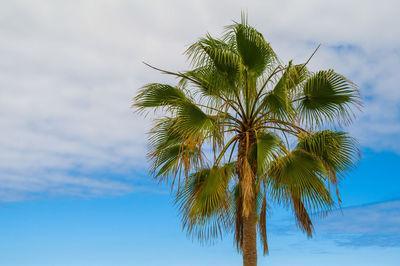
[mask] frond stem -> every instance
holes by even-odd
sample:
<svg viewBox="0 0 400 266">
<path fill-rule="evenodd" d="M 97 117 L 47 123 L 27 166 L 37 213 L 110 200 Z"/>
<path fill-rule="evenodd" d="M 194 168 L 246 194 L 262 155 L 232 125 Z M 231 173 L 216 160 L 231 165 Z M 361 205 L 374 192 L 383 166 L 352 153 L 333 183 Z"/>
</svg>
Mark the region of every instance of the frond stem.
<svg viewBox="0 0 400 266">
<path fill-rule="evenodd" d="M 254 101 L 250 115 L 251 118 L 253 115 L 254 110 L 257 102 L 262 93 L 265 88 L 267 84 L 271 79 L 272 77 L 284 69 L 281 68 L 281 65 L 278 65 L 266 80 L 258 93 Z"/>
<path fill-rule="evenodd" d="M 217 166 L 225 153 L 231 144 L 237 140 L 237 135 L 233 136 L 235 137 L 232 137 L 224 147 L 215 161 L 214 166 Z"/>
<path fill-rule="evenodd" d="M 305 129 L 302 128 L 292 123 L 280 120 L 273 119 L 269 118 L 261 117 L 261 119 L 256 122 L 261 124 L 269 122 L 277 124 L 281 124 L 287 127 L 290 127 L 297 130 L 299 132 L 305 132 L 309 134 L 311 133 Z"/>
</svg>

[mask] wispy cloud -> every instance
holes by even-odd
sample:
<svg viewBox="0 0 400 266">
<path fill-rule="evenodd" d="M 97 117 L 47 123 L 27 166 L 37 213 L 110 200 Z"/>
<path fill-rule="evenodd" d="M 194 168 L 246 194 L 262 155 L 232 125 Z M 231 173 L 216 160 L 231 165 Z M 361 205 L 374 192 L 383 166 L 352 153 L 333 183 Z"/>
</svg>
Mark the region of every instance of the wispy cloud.
<svg viewBox="0 0 400 266">
<path fill-rule="evenodd" d="M 316 221 L 315 226 L 316 231 L 325 234 L 335 241 L 338 245 L 361 246 L 380 246 L 384 247 L 395 246 L 400 246 L 400 200 L 396 200 L 356 207 L 346 208 L 341 211 L 335 211 L 325 219 Z"/>
<path fill-rule="evenodd" d="M 116 180 L 111 180 L 108 178 L 91 178 L 83 175 L 73 176 L 50 171 L 41 173 L 33 172 L 29 175 L 25 173 L 17 175 L 13 174 L 2 174 L 0 181 L 2 185 L 0 188 L 0 198 L 4 201 L 14 201 L 41 198 L 45 197 L 50 198 L 57 196 L 68 196 L 89 197 L 119 195 L 131 192 L 137 190 L 143 190 L 142 186 L 135 187 L 127 182 L 123 182 Z"/>
<path fill-rule="evenodd" d="M 400 247 L 400 200 L 393 200 L 371 204 L 349 207 L 334 211 L 323 217 L 316 215 L 312 218 L 315 231 L 313 235 L 313 242 L 318 246 L 318 242 L 330 243 L 329 245 L 345 247 Z M 295 224 L 295 220 L 292 216 L 288 218 L 286 213 L 285 217 L 277 218 L 273 216 L 269 226 L 269 231 L 274 235 L 287 238 L 293 247 L 300 248 L 306 238 Z M 329 252 L 323 249 L 317 252 Z"/>
</svg>

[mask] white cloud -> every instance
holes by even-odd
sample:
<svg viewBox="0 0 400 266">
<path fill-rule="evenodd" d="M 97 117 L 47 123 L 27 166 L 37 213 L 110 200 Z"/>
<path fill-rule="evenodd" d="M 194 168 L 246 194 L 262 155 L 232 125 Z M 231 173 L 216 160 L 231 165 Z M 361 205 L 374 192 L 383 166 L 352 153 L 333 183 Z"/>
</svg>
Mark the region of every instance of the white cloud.
<svg viewBox="0 0 400 266">
<path fill-rule="evenodd" d="M 140 62 L 146 61 L 159 66 L 175 70 L 185 68 L 186 64 L 182 53 L 188 45 L 207 32 L 219 34 L 224 26 L 239 18 L 241 9 L 247 8 L 250 22 L 266 36 L 282 59 L 306 60 L 318 43 L 324 45 L 309 65 L 314 69 L 333 67 L 359 84 L 365 100 L 364 112 L 352 129 L 364 145 L 377 149 L 387 149 L 400 152 L 400 147 L 396 140 L 400 132 L 398 76 L 400 35 L 397 1 L 261 1 L 248 1 L 244 7 L 242 1 L 120 1 L 10 1 L 3 3 L 0 12 L 0 171 L 0 199 L 23 199 L 25 194 L 44 192 L 66 194 L 74 194 L 74 190 L 63 189 L 83 175 L 86 183 L 73 183 L 76 188 L 92 188 L 101 193 L 110 193 L 109 187 L 116 186 L 118 191 L 132 191 L 132 182 L 114 181 L 112 177 L 100 179 L 93 174 L 105 170 L 128 174 L 133 170 L 145 171 L 145 135 L 149 122 L 133 114 L 129 106 L 137 88 L 149 81 L 174 81 L 147 68 Z M 79 172 L 72 176 L 71 171 Z M 21 193 L 20 184 L 25 192 Z"/>
</svg>

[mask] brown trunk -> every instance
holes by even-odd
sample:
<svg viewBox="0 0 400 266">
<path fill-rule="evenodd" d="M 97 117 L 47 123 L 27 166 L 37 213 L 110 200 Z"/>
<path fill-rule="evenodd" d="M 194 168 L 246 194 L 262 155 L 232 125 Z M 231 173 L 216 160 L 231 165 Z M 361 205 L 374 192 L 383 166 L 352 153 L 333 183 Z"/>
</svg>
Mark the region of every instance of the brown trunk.
<svg viewBox="0 0 400 266">
<path fill-rule="evenodd" d="M 243 266 L 256 266 L 257 264 L 257 245 L 256 224 L 256 220 L 255 213 L 253 210 L 249 215 L 248 217 L 243 217 Z"/>
<path fill-rule="evenodd" d="M 257 266 L 257 241 L 256 226 L 255 203 L 255 195 L 254 191 L 255 177 L 254 173 L 255 173 L 257 169 L 255 165 L 251 165 L 252 170 L 253 174 L 250 180 L 251 184 L 244 184 L 244 182 L 249 182 L 248 179 L 244 178 L 244 160 L 247 160 L 248 153 L 251 146 L 256 140 L 254 133 L 250 132 L 242 137 L 239 141 L 238 150 L 238 167 L 239 181 L 242 192 L 244 187 L 250 185 L 253 187 L 253 192 L 251 195 L 251 206 L 247 216 L 242 213 L 242 223 L 243 229 L 242 244 L 243 266 Z M 244 199 L 243 195 L 241 198 Z"/>
</svg>

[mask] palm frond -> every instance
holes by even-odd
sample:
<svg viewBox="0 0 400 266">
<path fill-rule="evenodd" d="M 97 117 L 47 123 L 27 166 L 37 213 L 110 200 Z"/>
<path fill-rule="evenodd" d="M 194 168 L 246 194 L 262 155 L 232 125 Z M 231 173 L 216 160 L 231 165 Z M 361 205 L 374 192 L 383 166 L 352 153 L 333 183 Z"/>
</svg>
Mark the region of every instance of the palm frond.
<svg viewBox="0 0 400 266">
<path fill-rule="evenodd" d="M 273 63 L 277 61 L 276 56 L 269 43 L 265 41 L 263 35 L 254 28 L 248 25 L 243 20 L 242 23 L 236 23 L 230 27 L 231 31 L 231 34 L 234 34 L 236 42 L 238 52 L 240 56 L 242 63 L 251 75 L 257 77 L 263 74 L 264 70 L 272 66 Z"/>
<path fill-rule="evenodd" d="M 236 184 L 233 189 L 233 193 L 232 193 L 234 205 L 234 224 L 235 222 L 234 239 L 235 243 L 238 252 L 242 252 L 243 242 L 243 201 L 240 190 L 239 185 L 240 184 Z"/>
<path fill-rule="evenodd" d="M 183 90 L 177 87 L 174 87 L 167 84 L 151 83 L 143 86 L 137 95 L 134 99 L 134 107 L 136 107 L 138 111 L 142 111 L 148 108 L 173 107 L 180 106 L 181 103 L 188 100 Z"/>
<path fill-rule="evenodd" d="M 283 96 L 275 93 L 274 91 L 270 91 L 263 97 L 262 102 L 264 113 L 268 115 L 269 117 L 277 119 L 282 119 L 288 121 L 292 120 L 292 119 L 294 115 L 294 109 L 287 96 Z"/>
<path fill-rule="evenodd" d="M 267 211 L 267 207 L 266 196 L 264 195 L 263 197 L 261 209 L 259 217 L 259 220 L 258 225 L 260 233 L 262 246 L 263 246 L 263 255 L 265 255 L 269 253 L 267 237 L 266 221 Z"/>
<path fill-rule="evenodd" d="M 266 182 L 269 186 L 273 198 L 279 202 L 286 204 L 290 203 L 293 196 L 299 199 L 305 204 L 307 208 L 311 209 L 315 212 L 325 211 L 329 211 L 333 205 L 333 201 L 330 194 L 323 181 L 326 174 L 325 168 L 320 160 L 311 154 L 301 149 L 295 149 L 285 156 L 280 158 L 272 163 L 267 175 Z"/>
<path fill-rule="evenodd" d="M 217 70 L 215 66 L 211 65 L 206 65 L 194 69 L 190 71 L 185 72 L 185 76 L 186 75 L 196 81 L 193 85 L 199 89 L 202 96 L 211 97 L 219 103 L 221 103 L 221 97 L 231 97 L 234 93 L 235 88 L 236 90 L 236 85 L 232 84 L 234 81 L 228 79 L 226 75 Z"/>
<path fill-rule="evenodd" d="M 195 103 L 189 102 L 182 102 L 177 109 L 176 118 L 176 124 L 174 125 L 174 129 L 181 134 L 189 136 L 194 135 L 206 135 L 206 131 L 211 130 L 213 127 L 215 120 L 213 117 L 208 115 L 199 108 Z"/>
<path fill-rule="evenodd" d="M 266 173 L 266 171 L 271 163 L 282 155 L 282 141 L 278 135 L 274 133 L 270 132 L 259 132 L 256 137 L 256 142 L 252 146 L 250 150 L 249 157 L 249 161 L 250 165 L 257 165 L 257 174 L 259 177 Z"/>
<path fill-rule="evenodd" d="M 168 180 L 168 178 L 173 178 L 173 185 L 176 177 L 180 178 L 181 171 L 186 173 L 192 168 L 196 168 L 201 166 L 202 162 L 201 142 L 191 137 L 184 136 L 174 129 L 177 122 L 177 118 L 169 118 L 167 117 L 159 120 L 150 132 L 148 157 L 150 160 L 150 171 L 154 176 L 154 178 L 161 180 L 159 181 Z"/>
<path fill-rule="evenodd" d="M 359 93 L 355 84 L 350 81 L 342 75 L 336 73 L 332 70 L 328 70 L 326 71 L 320 71 L 308 78 L 303 87 L 302 94 L 298 100 L 298 110 L 301 115 L 302 120 L 306 123 L 320 125 L 327 122 L 333 122 L 337 121 L 347 123 L 351 123 L 355 109 L 361 107 Z"/>
<path fill-rule="evenodd" d="M 213 66 L 218 73 L 222 76 L 228 81 L 230 85 L 233 85 L 237 78 L 239 73 L 239 69 L 240 59 L 238 55 L 234 49 L 229 45 L 223 41 L 213 38 L 209 34 L 204 38 L 200 39 L 200 40 L 189 47 L 186 51 L 186 53 L 189 57 L 193 66 L 198 67 Z"/>
<path fill-rule="evenodd" d="M 289 64 L 285 69 L 282 75 L 275 85 L 273 89 L 263 95 L 259 109 L 266 113 L 269 117 L 277 119 L 282 119 L 288 121 L 292 121 L 296 114 L 294 107 L 292 104 L 292 100 L 298 89 L 298 86 L 303 83 L 305 79 L 309 76 L 308 71 L 303 64 L 297 65 L 293 65 L 290 61 Z"/>
<path fill-rule="evenodd" d="M 175 200 L 178 205 L 182 216 L 183 225 L 189 234 L 194 235 L 200 239 L 206 241 L 219 236 L 229 229 L 232 223 L 231 202 L 231 193 L 228 186 L 230 181 L 235 173 L 235 163 L 230 163 L 219 167 L 205 168 L 197 172 L 191 174 L 189 181 L 185 187 L 179 191 Z"/>
<path fill-rule="evenodd" d="M 292 61 L 290 61 L 288 66 L 284 69 L 286 69 L 279 80 L 276 84 L 273 90 L 275 95 L 279 95 L 282 97 L 288 97 L 293 96 L 293 93 L 299 84 L 301 84 L 309 75 L 309 73 L 307 69 L 304 64 L 294 65 L 292 65 Z"/>
<path fill-rule="evenodd" d="M 300 198 L 299 198 L 294 195 L 292 195 L 292 204 L 293 208 L 296 218 L 297 223 L 301 230 L 305 232 L 306 233 L 308 237 L 312 237 L 312 235 L 314 228 L 310 217 L 303 203 Z"/>
<path fill-rule="evenodd" d="M 338 187 L 337 189 L 338 182 L 338 178 L 343 177 L 347 171 L 355 167 L 359 159 L 360 155 L 357 143 L 354 138 L 350 137 L 344 132 L 334 132 L 330 130 L 322 130 L 324 131 L 319 131 L 311 135 L 304 134 L 299 136 L 298 148 L 303 149 L 319 158 L 326 170 L 328 179 L 336 188 L 336 193 L 340 202 Z"/>
</svg>

